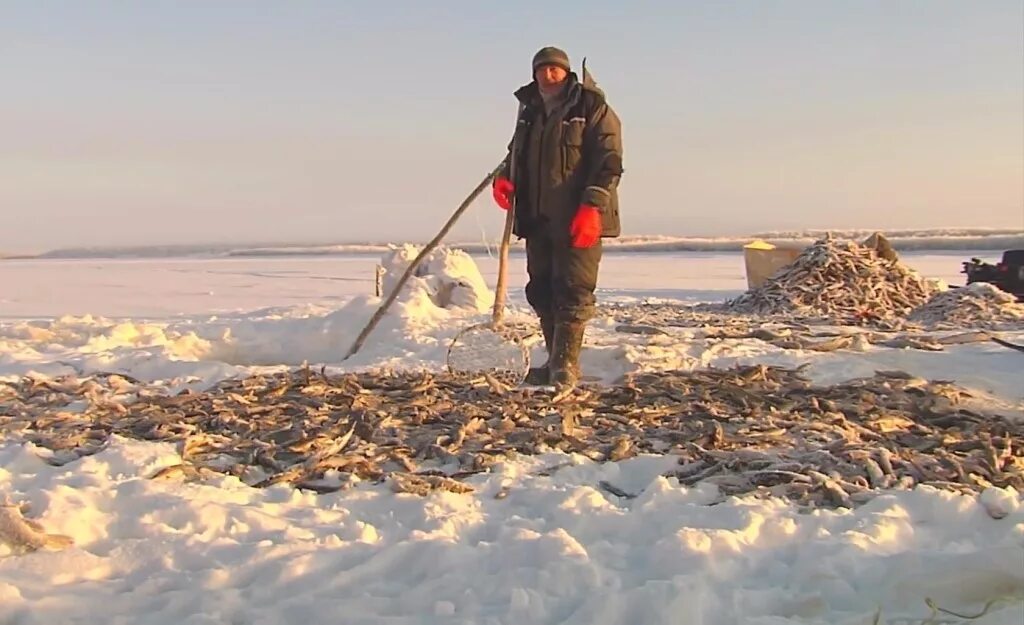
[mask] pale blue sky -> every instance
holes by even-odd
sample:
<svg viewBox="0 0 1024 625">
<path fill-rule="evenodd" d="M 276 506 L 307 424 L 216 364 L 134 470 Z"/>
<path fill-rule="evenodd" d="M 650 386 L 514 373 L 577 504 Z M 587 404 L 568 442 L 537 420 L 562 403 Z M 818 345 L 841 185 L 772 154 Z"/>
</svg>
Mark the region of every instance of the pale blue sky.
<svg viewBox="0 0 1024 625">
<path fill-rule="evenodd" d="M 853 0 L 658 2 L 536 1 L 132 2 L 9 0 L 0 5 L 0 251 L 35 251 L 65 246 L 237 241 L 428 240 L 502 155 L 516 107 L 510 92 L 530 79 L 529 59 L 541 45 L 561 45 L 577 66 L 583 55 L 623 121 L 626 171 L 621 188 L 624 234 L 712 235 L 799 228 L 977 226 L 1024 227 L 1024 2 L 1020 0 Z M 486 192 L 455 228 L 452 241 L 499 236 L 501 216 Z"/>
</svg>

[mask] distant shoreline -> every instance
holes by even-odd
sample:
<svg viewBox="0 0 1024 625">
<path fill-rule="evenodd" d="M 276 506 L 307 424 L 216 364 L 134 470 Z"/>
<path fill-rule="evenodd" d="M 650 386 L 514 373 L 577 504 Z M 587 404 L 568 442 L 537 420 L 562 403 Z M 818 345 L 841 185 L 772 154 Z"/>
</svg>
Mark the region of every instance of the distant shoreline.
<svg viewBox="0 0 1024 625">
<path fill-rule="evenodd" d="M 391 249 L 405 245 L 422 246 L 422 242 L 405 242 L 397 243 L 366 242 L 362 243 L 316 244 L 289 243 L 252 245 L 244 243 L 230 244 L 152 245 L 82 248 L 64 248 L 37 254 L 0 254 L 0 260 L 87 259 L 234 258 L 303 257 L 383 255 Z M 756 239 L 779 245 L 807 245 L 827 234 L 822 230 L 758 233 L 745 236 L 715 237 L 681 237 L 650 235 L 633 235 L 604 241 L 606 253 L 722 252 L 742 252 L 743 246 Z M 897 251 L 946 251 L 950 252 L 993 251 L 1024 248 L 1024 230 L 1000 229 L 950 229 L 881 231 Z M 446 248 L 459 249 L 471 254 L 496 253 L 498 241 L 444 242 Z M 872 234 L 873 230 L 833 230 L 832 235 L 838 239 L 862 241 Z M 521 251 L 523 241 L 513 241 L 513 251 Z"/>
</svg>

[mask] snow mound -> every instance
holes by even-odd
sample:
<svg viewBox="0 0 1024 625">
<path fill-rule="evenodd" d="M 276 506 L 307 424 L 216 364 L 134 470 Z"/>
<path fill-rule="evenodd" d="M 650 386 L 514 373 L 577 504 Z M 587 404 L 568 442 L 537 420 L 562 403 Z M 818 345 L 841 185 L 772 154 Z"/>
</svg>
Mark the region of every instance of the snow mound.
<svg viewBox="0 0 1024 625">
<path fill-rule="evenodd" d="M 411 275 L 350 364 L 365 366 L 372 363 L 378 366 L 402 363 L 415 366 L 443 360 L 442 355 L 454 328 L 472 316 L 490 310 L 494 297 L 473 259 L 463 251 L 441 246 L 427 254 Z M 259 319 L 232 323 L 213 345 L 209 359 L 240 365 L 297 365 L 306 362 L 338 363 L 383 303 L 397 287 L 402 275 L 421 252 L 421 247 L 407 244 L 393 247 L 379 261 L 381 295 L 355 298 L 340 309 L 303 318 L 283 319 Z"/>
<path fill-rule="evenodd" d="M 439 308 L 466 308 L 483 314 L 493 306 L 494 294 L 487 286 L 474 260 L 466 251 L 440 246 L 430 252 L 415 269 L 399 296 L 398 300 L 407 300 L 415 297 L 416 292 L 425 293 L 431 302 Z M 383 296 L 387 297 L 392 293 L 402 275 L 421 252 L 423 248 L 412 244 L 406 244 L 392 249 L 381 259 Z"/>
</svg>

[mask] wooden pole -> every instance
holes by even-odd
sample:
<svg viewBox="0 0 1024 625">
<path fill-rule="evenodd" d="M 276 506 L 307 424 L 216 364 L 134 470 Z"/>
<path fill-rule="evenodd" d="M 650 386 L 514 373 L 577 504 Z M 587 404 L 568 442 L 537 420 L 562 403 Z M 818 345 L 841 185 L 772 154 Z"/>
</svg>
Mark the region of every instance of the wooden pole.
<svg viewBox="0 0 1024 625">
<path fill-rule="evenodd" d="M 429 253 L 435 249 L 457 220 L 473 201 L 486 187 L 501 170 L 504 166 L 504 159 L 477 186 L 466 198 L 436 235 L 421 251 L 406 269 L 390 293 L 360 333 L 348 352 L 342 360 L 346 360 L 359 351 L 368 336 L 397 297 L 404 285 L 412 275 L 416 268 Z M 509 227 L 508 222 L 505 229 Z"/>
<path fill-rule="evenodd" d="M 495 298 L 492 316 L 492 325 L 496 327 L 500 324 L 503 318 L 507 288 L 508 260 L 510 240 L 515 218 L 516 200 L 515 193 L 513 192 L 510 206 L 506 213 L 501 245 L 499 251 L 499 267 L 495 291 Z M 522 116 L 523 106 L 520 102 L 516 117 L 516 131 L 513 136 L 513 140 L 510 151 L 509 164 L 509 179 L 515 183 L 516 179 L 517 141 L 519 136 L 518 127 L 519 118 Z"/>
<path fill-rule="evenodd" d="M 495 292 L 495 298 L 492 316 L 492 322 L 494 326 L 499 325 L 503 318 L 507 287 L 508 261 L 511 234 L 514 218 L 515 203 L 513 198 L 512 205 L 506 215 L 502 239 L 499 252 L 499 267 Z"/>
</svg>

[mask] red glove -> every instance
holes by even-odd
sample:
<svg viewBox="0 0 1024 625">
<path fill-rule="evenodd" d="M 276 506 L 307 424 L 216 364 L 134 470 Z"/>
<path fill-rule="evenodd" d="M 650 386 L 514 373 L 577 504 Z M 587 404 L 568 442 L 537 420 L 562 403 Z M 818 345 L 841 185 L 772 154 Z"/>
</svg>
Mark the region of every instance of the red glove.
<svg viewBox="0 0 1024 625">
<path fill-rule="evenodd" d="M 493 196 L 499 207 L 505 210 L 509 210 L 511 206 L 511 202 L 515 189 L 514 185 L 509 179 L 502 177 L 498 177 L 495 181 L 492 190 Z"/>
<path fill-rule="evenodd" d="M 570 234 L 572 238 L 572 246 L 578 248 L 589 248 L 596 244 L 600 237 L 602 228 L 600 211 L 595 207 L 588 205 L 581 205 L 578 210 L 570 226 Z"/>
</svg>

